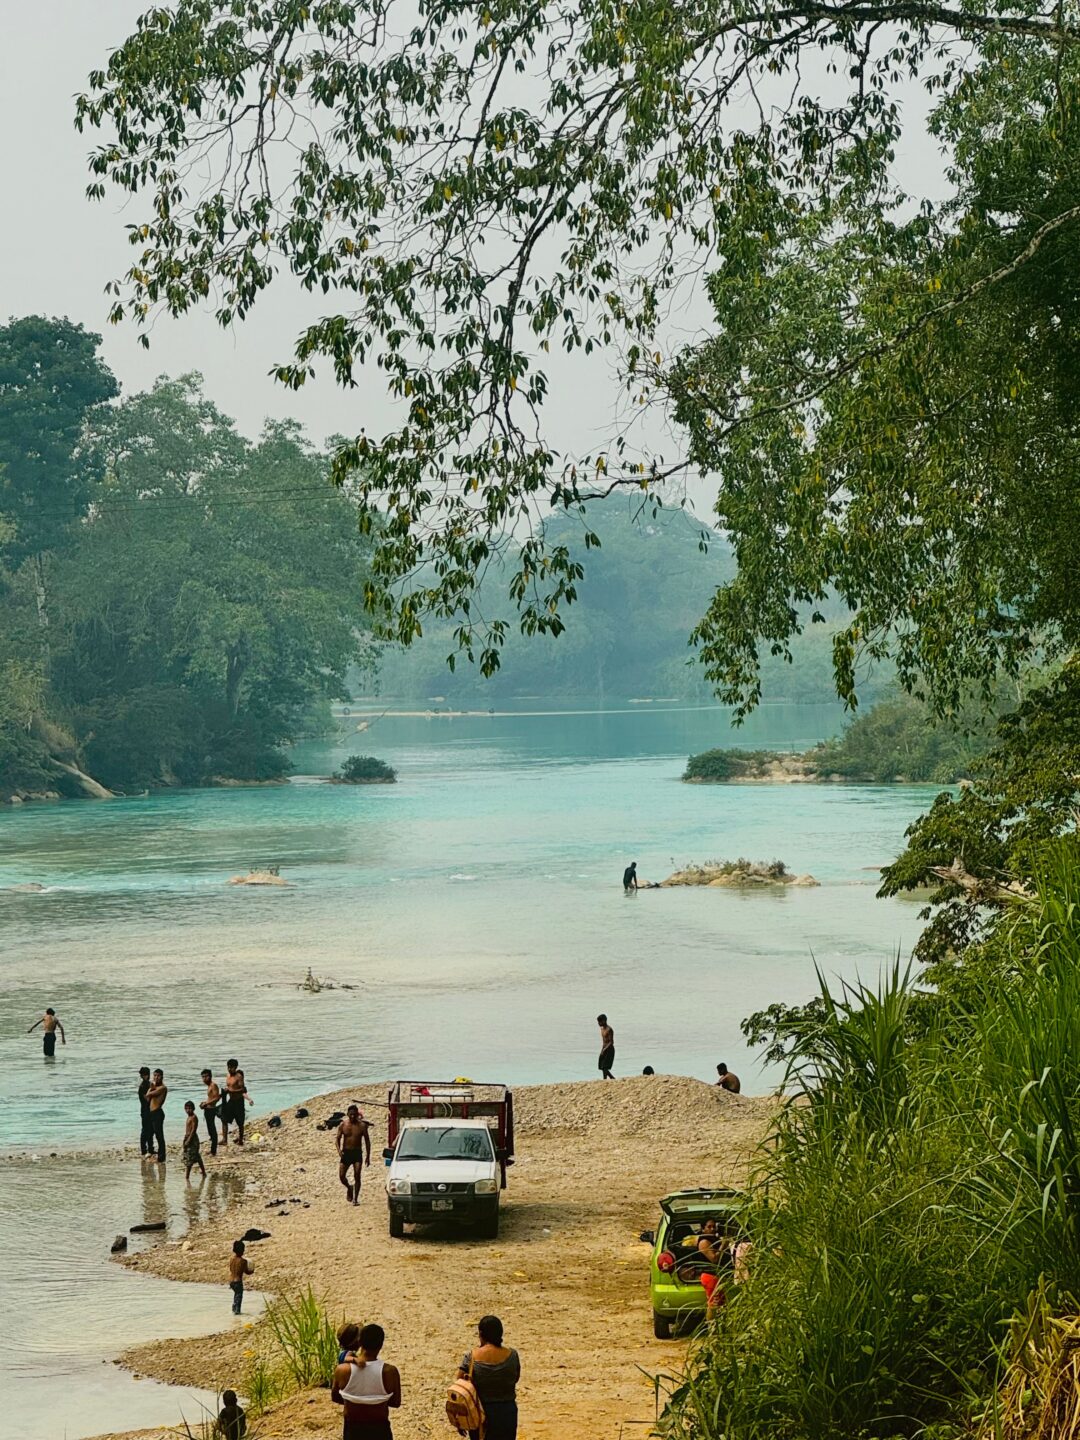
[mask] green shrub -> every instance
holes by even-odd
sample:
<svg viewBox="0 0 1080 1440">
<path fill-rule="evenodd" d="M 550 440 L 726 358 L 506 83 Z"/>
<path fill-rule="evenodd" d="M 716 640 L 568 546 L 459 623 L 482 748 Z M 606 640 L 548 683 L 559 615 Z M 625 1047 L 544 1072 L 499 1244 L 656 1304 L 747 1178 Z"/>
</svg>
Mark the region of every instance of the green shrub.
<svg viewBox="0 0 1080 1440">
<path fill-rule="evenodd" d="M 343 783 L 357 784 L 368 783 L 392 783 L 396 781 L 396 771 L 384 761 L 372 756 L 353 755 L 349 757 L 335 774 L 334 778 Z"/>
<path fill-rule="evenodd" d="M 765 750 L 750 750 L 731 748 L 710 750 L 689 757 L 682 779 L 715 782 L 743 778 L 753 778 L 764 774 L 772 763 L 780 758 L 776 752 Z"/>
<path fill-rule="evenodd" d="M 285 1379 L 265 1356 L 259 1355 L 254 1360 L 245 1388 L 249 1416 L 259 1415 L 281 1398 L 286 1388 Z"/>
</svg>

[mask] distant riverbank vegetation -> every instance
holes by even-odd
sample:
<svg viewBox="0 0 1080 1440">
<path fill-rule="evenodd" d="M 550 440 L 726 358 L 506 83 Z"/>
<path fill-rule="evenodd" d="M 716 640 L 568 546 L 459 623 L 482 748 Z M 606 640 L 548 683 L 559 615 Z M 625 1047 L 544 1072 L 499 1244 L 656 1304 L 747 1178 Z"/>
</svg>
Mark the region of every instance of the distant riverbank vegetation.
<svg viewBox="0 0 1080 1440">
<path fill-rule="evenodd" d="M 327 484 L 328 461 L 290 420 L 269 420 L 256 442 L 248 441 L 203 393 L 198 376 L 159 381 L 147 392 L 118 398 L 118 386 L 98 355 L 98 338 L 68 322 L 29 317 L 0 328 L 0 799 L 41 794 L 76 795 L 281 777 L 289 767 L 284 745 L 318 720 L 327 700 L 346 697 L 345 676 L 371 653 L 363 603 L 365 549 L 349 494 Z"/>
<path fill-rule="evenodd" d="M 797 754 L 763 750 L 715 749 L 689 757 L 682 779 L 693 782 L 718 783 L 745 780 L 842 780 L 865 783 L 901 782 L 951 784 L 970 777 L 974 765 L 990 746 L 995 724 L 994 711 L 971 704 L 957 718 L 937 718 L 928 705 L 910 696 L 901 694 L 879 702 L 847 726 L 841 735 Z"/>
</svg>

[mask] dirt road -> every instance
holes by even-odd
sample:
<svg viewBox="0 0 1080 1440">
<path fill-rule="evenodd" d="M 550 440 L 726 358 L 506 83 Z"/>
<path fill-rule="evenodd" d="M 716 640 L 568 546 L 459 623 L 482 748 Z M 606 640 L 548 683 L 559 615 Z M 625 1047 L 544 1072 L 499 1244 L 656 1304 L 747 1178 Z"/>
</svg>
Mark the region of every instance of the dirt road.
<svg viewBox="0 0 1080 1440">
<path fill-rule="evenodd" d="M 272 1231 L 272 1238 L 249 1246 L 257 1285 L 282 1293 L 309 1285 L 326 1298 L 332 1314 L 381 1323 L 388 1333 L 385 1354 L 402 1372 L 404 1404 L 393 1425 L 396 1440 L 422 1440 L 450 1434 L 443 1412 L 445 1386 L 482 1313 L 498 1313 L 522 1359 L 520 1440 L 607 1440 L 648 1435 L 655 1408 L 649 1374 L 679 1368 L 684 1344 L 653 1340 L 647 1284 L 649 1247 L 636 1237 L 657 1223 L 659 1195 L 679 1188 L 741 1182 L 749 1153 L 765 1133 L 776 1102 L 735 1095 L 683 1077 L 658 1076 L 517 1089 L 518 1157 L 506 1191 L 500 1239 L 482 1243 L 466 1233 L 422 1229 L 397 1242 L 389 1237 L 380 1153 L 386 1126 L 380 1109 L 363 1106 L 374 1125 L 373 1159 L 360 1207 L 350 1207 L 338 1182 L 332 1134 L 316 1129 L 316 1122 L 353 1100 L 383 1101 L 386 1087 L 359 1087 L 309 1102 L 310 1118 L 299 1121 L 286 1111 L 280 1131 L 254 1125 L 264 1141 L 222 1161 L 246 1174 L 245 1196 L 227 1216 L 191 1233 L 184 1248 L 176 1242 L 128 1260 L 134 1267 L 177 1279 L 222 1282 L 223 1334 L 190 1341 L 160 1342 L 128 1352 L 123 1359 L 133 1370 L 162 1379 L 242 1391 L 257 1339 L 252 1329 L 227 1330 L 229 1296 L 223 1282 L 232 1240 L 252 1226 Z M 336 1437 L 341 1429 L 340 1411 L 323 1391 L 292 1397 L 259 1420 L 259 1440 Z M 289 1204 L 267 1208 L 268 1201 L 285 1197 Z M 145 1440 L 170 1432 L 144 1431 Z"/>
</svg>

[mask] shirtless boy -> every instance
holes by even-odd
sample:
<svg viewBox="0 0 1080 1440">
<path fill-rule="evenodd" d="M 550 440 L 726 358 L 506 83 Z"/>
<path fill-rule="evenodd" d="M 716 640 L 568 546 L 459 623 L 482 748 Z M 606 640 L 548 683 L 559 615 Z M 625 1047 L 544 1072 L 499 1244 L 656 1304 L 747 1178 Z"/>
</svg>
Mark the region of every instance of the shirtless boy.
<svg viewBox="0 0 1080 1440">
<path fill-rule="evenodd" d="M 62 1045 L 66 1045 L 66 1039 L 63 1026 L 52 1008 L 48 1008 L 42 1017 L 30 1027 L 27 1033 L 32 1033 L 39 1025 L 43 1027 L 43 1053 L 45 1057 L 51 1057 L 55 1054 L 56 1034 L 59 1030 Z"/>
<path fill-rule="evenodd" d="M 253 1266 L 245 1257 L 245 1242 L 237 1239 L 233 1244 L 233 1253 L 229 1260 L 229 1286 L 233 1293 L 232 1312 L 238 1316 L 241 1312 L 244 1290 L 244 1277 L 253 1273 Z"/>
<path fill-rule="evenodd" d="M 211 1148 L 211 1157 L 217 1154 L 218 1139 L 217 1121 L 219 1103 L 221 1099 L 221 1090 L 208 1068 L 201 1071 L 201 1078 L 206 1088 L 206 1100 L 200 1103 L 200 1107 L 203 1112 Z"/>
<path fill-rule="evenodd" d="M 191 1172 L 197 1166 L 205 1179 L 206 1169 L 201 1157 L 198 1130 L 198 1118 L 196 1114 L 194 1102 L 187 1100 L 184 1105 L 186 1120 L 182 1148 L 186 1168 L 185 1179 L 190 1179 Z"/>
<path fill-rule="evenodd" d="M 347 1202 L 359 1204 L 363 1165 L 370 1166 L 371 1153 L 370 1124 L 362 1118 L 359 1108 L 354 1104 L 348 1107 L 346 1117 L 339 1125 L 336 1134 L 336 1145 L 339 1156 L 339 1180 L 346 1188 Z M 353 1180 L 349 1180 L 350 1168 L 353 1173 Z"/>
</svg>

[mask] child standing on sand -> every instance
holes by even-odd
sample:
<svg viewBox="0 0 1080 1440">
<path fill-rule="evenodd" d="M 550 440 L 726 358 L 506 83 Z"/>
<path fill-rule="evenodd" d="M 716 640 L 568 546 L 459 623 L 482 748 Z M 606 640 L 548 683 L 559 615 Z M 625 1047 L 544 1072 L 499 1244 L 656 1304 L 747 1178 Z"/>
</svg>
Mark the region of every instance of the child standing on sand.
<svg viewBox="0 0 1080 1440">
<path fill-rule="evenodd" d="M 197 1166 L 205 1179 L 206 1173 L 205 1166 L 201 1158 L 198 1125 L 194 1102 L 187 1100 L 184 1105 L 186 1120 L 183 1142 L 183 1156 L 186 1167 L 185 1180 L 189 1180 L 193 1169 Z"/>
<path fill-rule="evenodd" d="M 245 1257 L 245 1241 L 238 1240 L 233 1243 L 233 1253 L 229 1261 L 229 1286 L 233 1293 L 232 1312 L 238 1316 L 241 1312 L 244 1290 L 244 1277 L 253 1273 L 253 1266 Z"/>
<path fill-rule="evenodd" d="M 236 1393 L 231 1390 L 225 1390 L 222 1395 L 222 1405 L 217 1422 L 217 1434 L 224 1440 L 243 1440 L 247 1432 L 247 1424 L 245 1412 L 238 1403 Z"/>
</svg>

